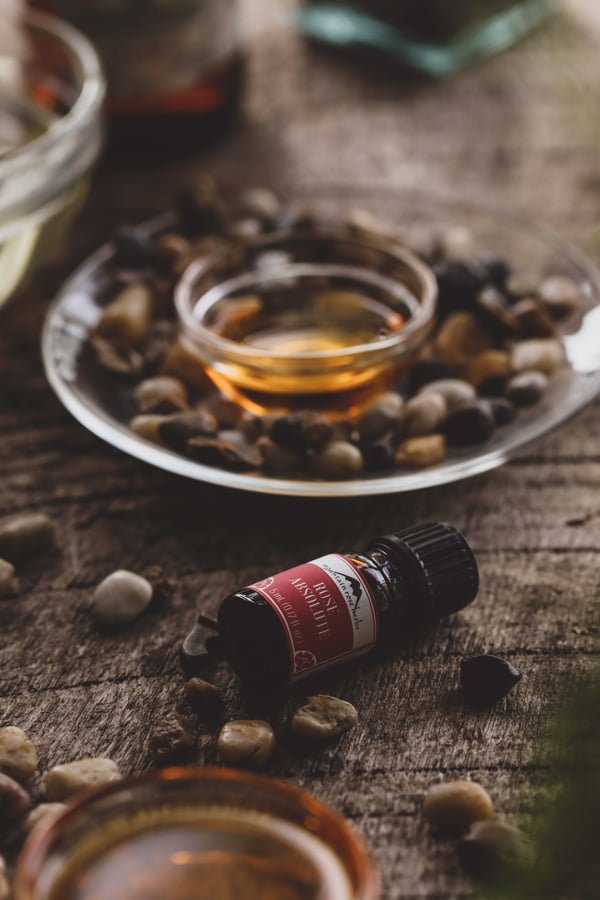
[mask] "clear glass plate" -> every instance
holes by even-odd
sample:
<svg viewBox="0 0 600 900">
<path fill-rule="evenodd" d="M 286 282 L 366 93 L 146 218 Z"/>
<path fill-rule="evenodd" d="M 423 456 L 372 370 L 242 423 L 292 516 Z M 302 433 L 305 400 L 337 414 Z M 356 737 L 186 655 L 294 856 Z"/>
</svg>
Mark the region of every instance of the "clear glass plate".
<svg viewBox="0 0 600 900">
<path fill-rule="evenodd" d="M 505 257 L 516 268 L 546 274 L 565 274 L 578 281 L 584 301 L 583 315 L 564 339 L 569 365 L 551 377 L 550 387 L 542 403 L 521 412 L 513 424 L 497 429 L 489 441 L 475 447 L 451 449 L 445 461 L 426 470 L 385 472 L 339 482 L 328 482 L 302 477 L 280 477 L 232 472 L 201 464 L 143 440 L 128 430 L 127 417 L 118 398 L 95 380 L 81 363 L 82 347 L 102 312 L 96 300 L 97 286 L 106 280 L 105 266 L 113 250 L 107 244 L 90 257 L 66 283 L 48 313 L 41 341 L 46 374 L 59 399 L 77 420 L 97 436 L 130 455 L 165 470 L 200 481 L 249 491 L 284 495 L 330 497 L 370 495 L 418 490 L 470 477 L 501 465 L 531 442 L 563 425 L 600 393 L 600 273 L 585 256 L 531 223 L 487 209 L 429 196 L 396 193 L 382 189 L 310 189 L 289 200 L 313 205 L 329 214 L 342 214 L 356 208 L 366 209 L 382 219 L 399 224 L 411 233 L 465 226 L 474 233 L 476 254 L 488 252 Z M 155 233 L 168 226 L 170 219 L 164 216 L 146 225 L 148 233 Z"/>
</svg>

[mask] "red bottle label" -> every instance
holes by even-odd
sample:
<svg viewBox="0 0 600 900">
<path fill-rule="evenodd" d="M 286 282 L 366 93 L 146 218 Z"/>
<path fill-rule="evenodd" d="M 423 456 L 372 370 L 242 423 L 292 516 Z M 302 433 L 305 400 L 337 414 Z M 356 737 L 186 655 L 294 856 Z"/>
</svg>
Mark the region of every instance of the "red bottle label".
<svg viewBox="0 0 600 900">
<path fill-rule="evenodd" d="M 331 666 L 348 657 L 368 652 L 376 643 L 378 635 L 378 613 L 372 591 L 358 568 L 342 555 L 330 554 L 263 580 L 249 586 L 263 597 L 278 615 L 286 633 L 292 666 L 292 681 L 313 673 L 315 669 Z"/>
</svg>

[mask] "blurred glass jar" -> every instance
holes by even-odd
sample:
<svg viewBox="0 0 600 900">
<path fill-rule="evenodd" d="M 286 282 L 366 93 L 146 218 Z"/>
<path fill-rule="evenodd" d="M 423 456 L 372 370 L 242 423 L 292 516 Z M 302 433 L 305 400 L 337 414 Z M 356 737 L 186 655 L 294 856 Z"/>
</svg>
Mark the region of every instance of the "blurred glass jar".
<svg viewBox="0 0 600 900">
<path fill-rule="evenodd" d="M 14 294 L 29 273 L 51 256 L 85 195 L 91 170 L 99 154 L 102 139 L 101 110 L 104 97 L 104 80 L 96 53 L 87 40 L 72 27 L 54 18 L 34 13 L 12 12 L 3 7 L 0 11 L 0 306 Z"/>
<path fill-rule="evenodd" d="M 320 41 L 347 48 L 368 48 L 380 51 L 410 67 L 436 77 L 448 76 L 480 59 L 509 47 L 558 10 L 556 0 L 348 0 L 331 4 L 322 0 L 300 0 L 299 18 L 301 26 L 308 35 Z"/>
<path fill-rule="evenodd" d="M 138 147 L 143 140 L 145 151 L 149 152 L 164 145 L 171 146 L 180 139 L 207 139 L 224 131 L 234 119 L 238 106 L 243 74 L 237 0 L 31 0 L 32 4 L 55 12 L 76 25 L 94 42 L 106 70 L 113 135 L 119 144 L 131 142 Z"/>
</svg>

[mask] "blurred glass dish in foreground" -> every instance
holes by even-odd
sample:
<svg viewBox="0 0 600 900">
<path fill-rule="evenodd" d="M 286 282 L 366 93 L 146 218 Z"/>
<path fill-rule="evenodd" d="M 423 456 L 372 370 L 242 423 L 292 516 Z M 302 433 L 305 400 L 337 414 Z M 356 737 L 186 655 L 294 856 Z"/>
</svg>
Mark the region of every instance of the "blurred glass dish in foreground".
<svg viewBox="0 0 600 900">
<path fill-rule="evenodd" d="M 104 81 L 96 53 L 86 39 L 74 29 L 57 19 L 39 14 L 13 12 L 0 5 L 0 306 L 13 295 L 28 275 L 51 256 L 84 197 L 90 172 L 101 147 L 101 108 L 104 96 Z"/>
</svg>

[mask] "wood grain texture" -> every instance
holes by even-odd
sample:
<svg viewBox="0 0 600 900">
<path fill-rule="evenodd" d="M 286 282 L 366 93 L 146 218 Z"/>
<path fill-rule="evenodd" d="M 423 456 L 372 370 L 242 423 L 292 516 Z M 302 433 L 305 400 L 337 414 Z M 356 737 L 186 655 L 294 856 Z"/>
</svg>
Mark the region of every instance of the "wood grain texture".
<svg viewBox="0 0 600 900">
<path fill-rule="evenodd" d="M 453 844 L 432 838 L 419 811 L 428 784 L 445 777 L 474 777 L 487 786 L 503 816 L 526 816 L 543 773 L 538 758 L 541 733 L 565 684 L 577 679 L 593 664 L 598 648 L 592 625 L 598 594 L 600 531 L 600 406 L 595 404 L 560 432 L 521 453 L 508 467 L 470 481 L 416 494 L 331 502 L 253 496 L 204 485 L 192 485 L 133 461 L 88 434 L 65 413 L 46 384 L 39 356 L 39 332 L 49 301 L 67 272 L 123 220 L 138 221 L 168 205 L 180 187 L 210 171 L 227 186 L 266 181 L 283 192 L 328 182 L 453 191 L 527 213 L 584 247 L 593 245 L 600 204 L 597 146 L 600 124 L 578 100 L 593 97 L 598 38 L 579 20 L 582 4 L 571 0 L 572 14 L 503 56 L 443 84 L 415 83 L 355 67 L 301 42 L 285 19 L 292 5 L 274 0 L 244 0 L 249 36 L 248 86 L 241 123 L 229 140 L 203 157 L 132 167 L 103 164 L 82 218 L 59 265 L 45 273 L 0 319 L 0 513 L 43 509 L 57 521 L 59 549 L 19 571 L 19 589 L 0 599 L 0 723 L 24 727 L 40 750 L 40 769 L 81 756 L 108 753 L 129 773 L 149 765 L 148 738 L 153 726 L 182 699 L 177 649 L 200 607 L 210 611 L 230 589 L 329 550 L 359 548 L 370 536 L 433 517 L 448 520 L 465 530 L 480 559 L 483 589 L 476 604 L 413 644 L 399 640 L 397 651 L 321 677 L 314 687 L 355 702 L 361 715 L 360 727 L 332 747 L 301 755 L 286 738 L 285 722 L 299 692 L 280 702 L 261 703 L 246 696 L 222 664 L 211 674 L 226 692 L 228 716 L 261 715 L 272 721 L 282 738 L 270 771 L 309 789 L 349 817 L 374 850 L 390 900 L 466 898 L 473 890 L 459 870 Z M 87 614 L 94 586 L 115 567 L 130 568 L 161 583 L 149 612 L 117 636 L 98 633 Z M 480 652 L 497 652 L 521 668 L 524 678 L 511 696 L 488 712 L 468 711 L 459 700 L 458 670 L 461 657 Z M 215 762 L 215 728 L 201 725 L 191 762 Z"/>
</svg>

